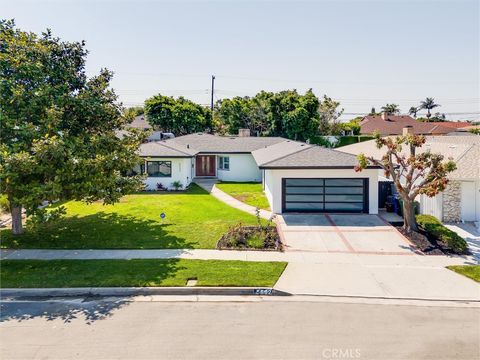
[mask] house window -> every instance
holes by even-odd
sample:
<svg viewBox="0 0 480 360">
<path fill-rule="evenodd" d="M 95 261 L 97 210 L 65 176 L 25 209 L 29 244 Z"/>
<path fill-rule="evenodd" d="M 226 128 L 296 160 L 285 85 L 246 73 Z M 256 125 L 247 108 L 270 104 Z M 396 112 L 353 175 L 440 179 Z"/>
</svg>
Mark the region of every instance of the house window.
<svg viewBox="0 0 480 360">
<path fill-rule="evenodd" d="M 171 161 L 147 161 L 147 173 L 149 177 L 171 177 Z"/>
<path fill-rule="evenodd" d="M 218 168 L 221 170 L 228 170 L 230 169 L 229 164 L 229 157 L 221 156 L 219 156 L 218 161 Z"/>
</svg>

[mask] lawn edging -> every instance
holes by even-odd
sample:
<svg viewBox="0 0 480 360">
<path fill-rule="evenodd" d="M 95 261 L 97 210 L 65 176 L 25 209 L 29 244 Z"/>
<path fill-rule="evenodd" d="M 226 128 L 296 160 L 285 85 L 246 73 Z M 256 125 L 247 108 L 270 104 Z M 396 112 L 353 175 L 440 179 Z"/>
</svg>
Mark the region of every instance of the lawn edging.
<svg viewBox="0 0 480 360">
<path fill-rule="evenodd" d="M 85 296 L 143 296 L 154 295 L 187 296 L 191 295 L 240 296 L 291 296 L 292 294 L 269 287 L 82 287 L 78 288 L 8 288 L 0 289 L 0 297 L 4 299 L 8 297 L 62 297 Z"/>
</svg>

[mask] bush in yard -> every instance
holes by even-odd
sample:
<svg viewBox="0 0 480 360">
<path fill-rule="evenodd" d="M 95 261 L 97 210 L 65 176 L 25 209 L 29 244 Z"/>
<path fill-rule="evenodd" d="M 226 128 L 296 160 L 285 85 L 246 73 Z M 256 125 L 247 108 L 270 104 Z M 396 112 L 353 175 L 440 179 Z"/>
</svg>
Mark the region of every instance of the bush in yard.
<svg viewBox="0 0 480 360">
<path fill-rule="evenodd" d="M 178 190 L 183 188 L 183 184 L 179 181 L 177 181 L 179 180 L 172 182 L 171 186 L 176 190 L 174 191 L 178 191 Z"/>
<path fill-rule="evenodd" d="M 4 212 L 5 213 L 10 213 L 10 205 L 8 199 L 6 195 L 0 195 L 0 213 Z"/>
<path fill-rule="evenodd" d="M 464 254 L 468 252 L 467 249 L 468 249 L 466 241 L 462 238 L 456 233 L 444 226 L 436 217 L 429 215 L 417 215 L 416 218 L 418 225 L 426 232 L 436 238 L 450 248 L 454 252 L 458 254 Z"/>
</svg>

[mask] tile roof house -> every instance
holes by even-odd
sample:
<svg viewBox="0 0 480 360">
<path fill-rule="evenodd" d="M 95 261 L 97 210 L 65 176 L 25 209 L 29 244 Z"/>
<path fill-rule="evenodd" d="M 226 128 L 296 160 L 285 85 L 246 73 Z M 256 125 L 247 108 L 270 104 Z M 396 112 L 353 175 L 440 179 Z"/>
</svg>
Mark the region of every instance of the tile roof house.
<svg viewBox="0 0 480 360">
<path fill-rule="evenodd" d="M 222 181 L 248 182 L 261 182 L 274 213 L 293 212 L 346 212 L 377 213 L 378 168 L 371 167 L 360 173 L 353 171 L 357 161 L 355 156 L 334 150 L 277 137 L 219 136 L 202 133 L 197 133 L 166 140 L 145 143 L 140 146 L 139 153 L 144 161 L 133 170 L 137 173 L 143 173 L 147 175 L 145 183 L 147 189 L 172 188 L 172 183 L 179 181 L 185 188 L 196 178 L 212 177 Z"/>
<path fill-rule="evenodd" d="M 434 122 L 420 122 L 407 115 L 389 115 L 382 113 L 381 115 L 369 116 L 365 116 L 360 123 L 361 128 L 360 133 L 363 134 L 372 134 L 377 131 L 383 136 L 394 135 L 403 135 L 404 129 L 409 128 L 411 132 L 415 134 L 432 135 L 441 135 L 453 132 L 456 129 L 443 125 L 446 123 Z"/>
<path fill-rule="evenodd" d="M 480 221 L 480 136 L 476 135 L 463 136 L 426 136 L 427 142 L 417 151 L 428 151 L 443 154 L 446 159 L 449 158 L 456 162 L 457 168 L 454 172 L 450 173 L 448 177 L 450 181 L 446 190 L 433 198 L 429 198 L 423 195 L 419 197 L 421 212 L 433 215 L 442 220 L 447 222 L 464 221 Z M 376 147 L 375 141 L 372 140 L 337 148 L 337 150 L 350 154 L 355 155 L 362 153 L 375 158 L 379 158 L 383 155 L 384 151 Z"/>
</svg>

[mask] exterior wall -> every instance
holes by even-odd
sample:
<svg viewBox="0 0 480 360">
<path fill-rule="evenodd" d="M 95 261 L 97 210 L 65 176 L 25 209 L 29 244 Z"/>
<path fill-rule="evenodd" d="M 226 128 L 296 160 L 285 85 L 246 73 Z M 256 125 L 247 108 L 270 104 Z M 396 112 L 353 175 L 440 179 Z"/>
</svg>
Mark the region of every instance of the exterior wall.
<svg viewBox="0 0 480 360">
<path fill-rule="evenodd" d="M 443 221 L 448 222 L 457 222 L 461 220 L 461 182 L 456 180 L 451 180 L 443 193 Z"/>
<path fill-rule="evenodd" d="M 225 181 L 242 182 L 246 181 L 251 182 L 261 182 L 262 178 L 262 173 L 251 154 L 217 154 L 217 176 L 219 180 Z M 230 170 L 222 170 L 218 169 L 218 156 L 225 156 L 229 157 L 230 163 Z"/>
<path fill-rule="evenodd" d="M 282 212 L 282 179 L 285 178 L 369 178 L 369 214 L 378 214 L 378 169 L 367 169 L 360 172 L 356 172 L 352 169 L 316 169 L 278 170 L 266 169 L 264 182 L 265 184 L 265 193 L 273 212 L 278 214 Z"/>
<path fill-rule="evenodd" d="M 480 217 L 479 209 L 480 187 L 480 181 L 461 181 L 461 221 L 478 221 Z"/>
<path fill-rule="evenodd" d="M 420 213 L 423 214 L 430 215 L 434 216 L 442 222 L 443 216 L 443 194 L 441 193 L 433 197 L 428 197 L 423 194 L 419 196 L 418 200 L 420 204 Z"/>
<path fill-rule="evenodd" d="M 157 158 L 152 157 L 147 159 L 150 161 L 171 161 L 172 165 L 171 172 L 172 172 L 171 177 L 148 177 L 144 180 L 147 190 L 157 190 L 157 184 L 160 183 L 167 189 L 173 189 L 172 183 L 176 181 L 180 181 L 184 187 L 188 186 L 192 180 L 192 170 L 193 158 Z"/>
</svg>

